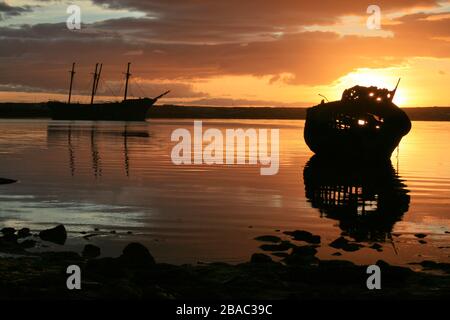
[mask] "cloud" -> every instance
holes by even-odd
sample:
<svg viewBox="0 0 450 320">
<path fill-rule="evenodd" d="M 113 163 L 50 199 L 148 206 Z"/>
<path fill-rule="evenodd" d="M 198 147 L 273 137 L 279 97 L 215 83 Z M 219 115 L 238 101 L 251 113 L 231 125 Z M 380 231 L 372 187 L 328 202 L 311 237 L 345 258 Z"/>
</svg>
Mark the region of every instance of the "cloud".
<svg viewBox="0 0 450 320">
<path fill-rule="evenodd" d="M 0 2 L 0 21 L 4 20 L 10 17 L 17 16 L 27 12 L 31 12 L 32 10 L 32 6 L 26 5 L 21 7 L 19 6 L 12 6 L 5 2 Z"/>
<path fill-rule="evenodd" d="M 119 21 L 111 20 L 103 24 L 105 28 L 123 27 L 137 30 L 141 27 L 146 29 L 146 38 L 154 41 L 192 43 L 204 43 L 213 44 L 265 40 L 269 41 L 282 35 L 299 32 L 303 27 L 313 25 L 332 25 L 340 22 L 340 17 L 349 15 L 366 16 L 367 5 L 355 0 L 343 0 L 339 1 L 329 0 L 318 1 L 302 0 L 270 0 L 266 1 L 254 0 L 205 1 L 189 0 L 156 0 L 152 1 L 130 0 L 92 0 L 97 4 L 111 8 L 135 10 L 147 13 L 147 19 L 143 20 L 130 19 Z M 382 9 L 383 15 L 396 10 L 407 10 L 420 6 L 432 7 L 437 6 L 441 2 L 434 0 L 380 0 L 376 2 Z"/>
<path fill-rule="evenodd" d="M 187 83 L 227 75 L 249 75 L 257 77 L 270 76 L 272 85 L 295 85 L 312 86 L 328 84 L 358 68 L 379 68 L 397 65 L 412 57 L 450 58 L 450 42 L 441 39 L 450 37 L 450 18 L 444 14 L 426 13 L 401 15 L 383 28 L 393 33 L 393 37 L 368 37 L 353 35 L 342 35 L 337 32 L 307 32 L 303 27 L 313 24 L 332 25 L 339 22 L 342 15 L 364 15 L 366 8 L 357 1 L 306 1 L 300 0 L 258 1 L 254 0 L 218 2 L 181 1 L 93 0 L 97 4 L 114 8 L 144 11 L 146 17 L 112 19 L 83 25 L 80 31 L 67 30 L 65 23 L 50 23 L 9 27 L 0 27 L 0 85 L 17 86 L 57 92 L 67 87 L 68 69 L 73 61 L 77 62 L 76 86 L 80 92 L 89 92 L 93 66 L 97 62 L 104 62 L 104 78 L 113 83 L 121 83 L 126 62 L 132 61 L 132 72 L 144 82 L 148 90 L 157 94 L 164 86 L 155 86 L 156 81 L 170 81 L 175 89 L 172 96 L 188 98 L 203 97 L 208 93 L 196 93 Z M 384 12 L 399 12 L 420 6 L 437 6 L 437 1 L 418 1 L 394 0 L 378 2 Z"/>
</svg>

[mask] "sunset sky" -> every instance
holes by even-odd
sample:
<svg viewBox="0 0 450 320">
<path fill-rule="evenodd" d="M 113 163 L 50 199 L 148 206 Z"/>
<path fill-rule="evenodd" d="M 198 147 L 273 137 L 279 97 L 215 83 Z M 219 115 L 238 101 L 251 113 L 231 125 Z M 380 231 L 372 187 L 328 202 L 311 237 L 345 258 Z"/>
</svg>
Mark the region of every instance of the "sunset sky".
<svg viewBox="0 0 450 320">
<path fill-rule="evenodd" d="M 93 69 L 96 62 L 103 62 L 103 71 L 98 100 L 120 99 L 123 93 L 123 75 L 127 62 L 132 62 L 133 81 L 130 92 L 135 96 L 156 95 L 168 89 L 172 90 L 170 96 L 160 102 L 199 105 L 237 106 L 309 106 L 320 102 L 319 92 L 331 100 L 340 99 L 343 89 L 359 84 L 394 88 L 398 78 L 402 78 L 395 102 L 404 107 L 450 106 L 450 1 L 416 0 L 337 1 L 285 0 L 238 0 L 219 1 L 215 0 L 82 0 L 78 1 L 52 0 L 9 0 L 5 2 L 0 0 L 0 101 L 46 101 L 50 99 L 64 99 L 68 88 L 69 72 L 72 62 L 77 63 L 74 87 L 76 101 L 87 102 Z M 65 11 L 71 3 L 81 7 L 81 30 L 69 30 L 65 24 L 69 14 Z M 373 4 L 381 8 L 381 30 L 370 30 L 365 23 L 370 15 L 366 9 Z"/>
</svg>

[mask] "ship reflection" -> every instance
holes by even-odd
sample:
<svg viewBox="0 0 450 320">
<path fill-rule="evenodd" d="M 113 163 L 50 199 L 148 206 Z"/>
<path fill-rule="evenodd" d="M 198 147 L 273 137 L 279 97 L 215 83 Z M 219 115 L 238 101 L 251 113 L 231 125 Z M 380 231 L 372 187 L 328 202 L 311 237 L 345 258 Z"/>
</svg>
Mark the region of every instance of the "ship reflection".
<svg viewBox="0 0 450 320">
<path fill-rule="evenodd" d="M 303 173 L 306 197 L 313 207 L 319 209 L 321 216 L 337 220 L 343 233 L 353 238 L 357 241 L 384 241 L 391 238 L 391 233 L 396 222 L 400 221 L 409 208 L 410 197 L 406 186 L 397 174 L 390 161 L 379 163 L 341 163 L 333 159 L 323 159 L 313 155 L 306 165 Z"/>
<path fill-rule="evenodd" d="M 47 136 L 49 141 L 60 141 L 67 138 L 68 160 L 71 176 L 75 176 L 77 172 L 77 163 L 85 160 L 80 156 L 77 160 L 77 147 L 84 150 L 88 144 L 90 145 L 90 159 L 93 177 L 101 177 L 103 173 L 102 166 L 102 158 L 99 143 L 106 136 L 120 138 L 122 147 L 122 155 L 123 169 L 126 176 L 130 177 L 130 161 L 129 138 L 149 138 L 149 132 L 142 130 L 130 129 L 126 123 L 121 130 L 109 130 L 94 124 L 88 127 L 71 124 L 66 126 L 56 125 L 49 125 L 47 129 Z M 112 150 L 106 150 L 108 153 Z M 78 150 L 82 152 L 83 150 Z"/>
</svg>

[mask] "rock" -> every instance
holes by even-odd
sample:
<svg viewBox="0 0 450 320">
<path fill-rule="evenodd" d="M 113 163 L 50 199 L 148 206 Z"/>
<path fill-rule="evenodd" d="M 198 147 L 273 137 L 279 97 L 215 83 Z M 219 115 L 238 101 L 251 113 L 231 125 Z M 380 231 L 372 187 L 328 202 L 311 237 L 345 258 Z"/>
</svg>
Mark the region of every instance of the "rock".
<svg viewBox="0 0 450 320">
<path fill-rule="evenodd" d="M 28 228 L 23 228 L 19 230 L 17 234 L 18 234 L 18 238 L 25 238 L 31 236 L 30 229 Z"/>
<path fill-rule="evenodd" d="M 39 236 L 42 240 L 51 242 L 62 245 L 64 244 L 67 238 L 67 233 L 65 228 L 62 224 L 53 228 L 41 231 L 39 234 Z"/>
<path fill-rule="evenodd" d="M 260 236 L 255 238 L 255 240 L 264 242 L 268 242 L 277 243 L 281 242 L 281 238 L 276 236 L 266 235 L 262 236 Z"/>
<path fill-rule="evenodd" d="M 290 255 L 308 256 L 313 256 L 317 254 L 317 250 L 315 247 L 311 246 L 301 246 L 293 248 L 292 254 Z"/>
<path fill-rule="evenodd" d="M 0 178 L 0 184 L 11 184 L 17 182 L 17 180 L 10 179 L 4 178 Z"/>
<path fill-rule="evenodd" d="M 416 237 L 420 239 L 422 239 L 426 237 L 427 235 L 422 233 L 418 233 L 414 235 Z"/>
<path fill-rule="evenodd" d="M 285 258 L 289 256 L 289 254 L 285 252 L 272 252 L 274 253 L 270 253 L 274 256 L 278 257 Z"/>
<path fill-rule="evenodd" d="M 101 252 L 100 248 L 96 246 L 91 244 L 86 244 L 82 252 L 82 256 L 85 258 L 90 259 L 100 256 Z"/>
<path fill-rule="evenodd" d="M 99 228 L 94 228 L 94 231 L 98 232 L 99 230 Z"/>
<path fill-rule="evenodd" d="M 258 253 L 254 253 L 251 257 L 250 263 L 268 263 L 273 262 L 273 261 L 270 256 L 266 255 L 267 254 Z"/>
<path fill-rule="evenodd" d="M 345 251 L 349 252 L 353 252 L 358 250 L 364 246 L 354 243 L 349 243 L 348 245 L 342 248 Z"/>
<path fill-rule="evenodd" d="M 293 231 L 287 231 L 283 233 L 285 234 L 293 237 L 293 239 L 299 241 L 304 241 L 313 244 L 319 244 L 321 241 L 321 237 L 317 235 L 313 235 L 313 234 L 307 231 L 300 230 L 297 230 Z"/>
<path fill-rule="evenodd" d="M 417 263 L 420 265 L 425 268 L 427 268 L 431 269 L 436 268 L 438 264 L 436 262 L 428 260 L 425 260 L 420 263 Z"/>
<path fill-rule="evenodd" d="M 363 246 L 359 244 L 354 243 L 350 243 L 348 240 L 343 237 L 340 237 L 331 243 L 330 242 L 329 246 L 337 249 L 341 249 L 348 252 L 351 252 L 359 250 Z"/>
<path fill-rule="evenodd" d="M 382 251 L 382 246 L 380 244 L 376 243 L 375 243 L 371 246 L 370 247 L 370 248 L 378 251 Z"/>
<path fill-rule="evenodd" d="M 9 227 L 5 227 L 1 229 L 1 231 L 5 236 L 8 235 L 14 234 L 16 232 L 15 228 Z"/>
<path fill-rule="evenodd" d="M 24 250 L 23 249 L 17 242 L 17 237 L 15 234 L 11 234 L 8 236 L 0 237 L 0 252 L 10 253 L 17 254 L 22 254 Z"/>
<path fill-rule="evenodd" d="M 118 258 L 122 264 L 133 266 L 146 266 L 155 264 L 155 260 L 146 247 L 139 243 L 130 243 L 124 248 L 122 255 Z"/>
<path fill-rule="evenodd" d="M 132 233 L 132 231 L 127 231 L 127 234 L 131 235 Z"/>
<path fill-rule="evenodd" d="M 13 233 L 7 233 L 9 234 L 5 234 L 1 239 L 6 242 L 13 243 L 17 243 L 17 239 L 18 239 L 17 235 L 16 235 Z"/>
<path fill-rule="evenodd" d="M 424 240 L 419 240 L 418 242 L 421 244 L 425 244 L 428 243 Z"/>
<path fill-rule="evenodd" d="M 116 234 L 116 232 L 117 231 L 113 230 L 109 232 L 112 234 Z"/>
<path fill-rule="evenodd" d="M 20 243 L 20 246 L 24 249 L 29 249 L 35 247 L 35 246 L 37 242 L 34 240 L 27 239 Z"/>
<path fill-rule="evenodd" d="M 287 241 L 284 241 L 279 244 L 265 244 L 260 246 L 260 250 L 261 249 L 264 251 L 286 251 L 293 247 L 295 247 L 294 245 Z"/>
<path fill-rule="evenodd" d="M 409 268 L 402 267 L 396 266 L 391 265 L 386 262 L 382 260 L 376 262 L 382 271 L 383 282 L 387 283 L 387 286 L 394 285 L 404 285 L 406 279 L 414 272 Z"/>
<path fill-rule="evenodd" d="M 317 252 L 317 250 L 312 246 L 299 246 L 301 247 L 296 247 L 293 249 L 291 254 L 284 259 L 284 262 L 288 264 L 295 265 L 309 265 L 313 263 L 317 263 L 319 260 L 314 256 Z"/>
<path fill-rule="evenodd" d="M 346 245 L 350 242 L 348 240 L 343 237 L 340 237 L 336 239 L 331 243 L 328 245 L 335 248 L 341 248 L 341 247 Z"/>
<path fill-rule="evenodd" d="M 439 270 L 446 271 L 444 272 L 450 273 L 450 264 L 448 263 L 440 263 L 428 260 L 425 260 L 420 263 L 419 264 L 426 269 L 430 269 Z"/>
<path fill-rule="evenodd" d="M 353 262 L 344 260 L 321 260 L 319 264 L 321 268 L 323 268 L 327 270 L 334 269 L 340 269 L 342 270 L 347 269 L 351 269 L 356 267 L 356 266 Z"/>
<path fill-rule="evenodd" d="M 331 255 L 335 256 L 342 256 L 342 254 L 340 252 L 336 252 Z"/>
</svg>

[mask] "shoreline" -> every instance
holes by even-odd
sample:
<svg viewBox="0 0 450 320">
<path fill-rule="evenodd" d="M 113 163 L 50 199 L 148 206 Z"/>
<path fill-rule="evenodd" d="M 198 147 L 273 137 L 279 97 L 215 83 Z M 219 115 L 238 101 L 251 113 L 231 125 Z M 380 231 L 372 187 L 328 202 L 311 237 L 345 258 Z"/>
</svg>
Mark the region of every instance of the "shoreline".
<svg viewBox="0 0 450 320">
<path fill-rule="evenodd" d="M 157 105 L 149 110 L 148 118 L 186 119 L 187 118 L 210 119 L 244 119 L 267 120 L 304 120 L 306 117 L 306 107 L 225 107 L 195 106 L 167 105 Z M 45 103 L 0 103 L 0 118 L 7 119 L 13 118 L 17 119 L 42 118 L 50 118 L 50 113 Z M 402 108 L 408 115 L 411 121 L 450 121 L 450 107 L 418 107 L 414 108 Z"/>
<path fill-rule="evenodd" d="M 381 299 L 442 299 L 450 296 L 450 264 L 425 261 L 419 263 L 424 269 L 440 273 L 436 274 L 392 265 L 380 260 L 375 264 L 381 268 L 382 290 L 369 290 L 366 285 L 368 266 L 355 264 L 345 260 L 320 260 L 315 256 L 321 239 L 305 231 L 294 231 L 292 237 L 301 237 L 306 244 L 300 246 L 285 242 L 281 245 L 291 245 L 293 250 L 280 261 L 274 261 L 268 254 L 254 253 L 247 262 L 234 265 L 220 262 L 211 263 L 175 265 L 157 262 L 145 246 L 135 242 L 127 244 L 118 258 L 100 257 L 101 249 L 88 243 L 81 254 L 69 251 L 31 253 L 26 250 L 32 243 L 43 240 L 63 244 L 68 237 L 63 224 L 54 228 L 41 231 L 38 235 L 32 235 L 27 227 L 19 230 L 5 228 L 1 230 L 3 235 L 0 239 L 0 263 L 0 298 L 17 300 L 28 299 L 86 300 L 103 299 L 156 299 L 160 300 L 187 299 L 259 299 L 263 300 L 302 299 L 376 300 Z M 66 268 L 71 265 L 77 265 L 81 270 L 81 290 L 68 290 L 65 283 L 69 275 Z M 261 241 L 270 242 L 269 236 L 261 236 Z"/>
</svg>

